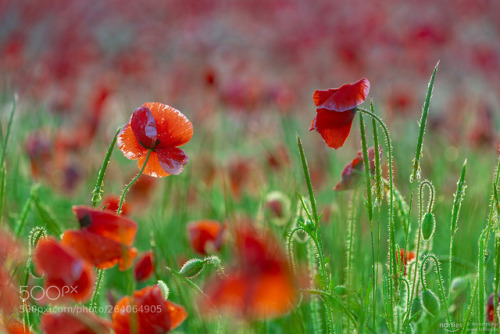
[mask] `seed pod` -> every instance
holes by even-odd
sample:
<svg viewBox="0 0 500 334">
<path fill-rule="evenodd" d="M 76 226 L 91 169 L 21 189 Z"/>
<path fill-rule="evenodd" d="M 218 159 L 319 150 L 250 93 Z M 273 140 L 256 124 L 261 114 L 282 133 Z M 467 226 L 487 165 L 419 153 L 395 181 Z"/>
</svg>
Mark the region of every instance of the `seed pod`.
<svg viewBox="0 0 500 334">
<path fill-rule="evenodd" d="M 412 317 L 418 313 L 420 313 L 422 310 L 422 306 L 420 298 L 417 295 L 413 300 L 412 304 L 411 305 L 411 313 L 410 313 Z"/>
<path fill-rule="evenodd" d="M 426 312 L 433 316 L 437 316 L 439 314 L 440 310 L 440 304 L 439 300 L 435 294 L 431 291 L 431 290 L 427 289 L 422 292 L 421 296 L 422 304 L 423 307 Z"/>
<path fill-rule="evenodd" d="M 345 286 L 339 285 L 334 288 L 334 292 L 340 296 L 343 296 L 347 294 L 347 288 Z"/>
<path fill-rule="evenodd" d="M 179 273 L 183 276 L 187 278 L 192 278 L 196 276 L 200 273 L 203 268 L 205 263 L 203 260 L 194 258 L 196 259 L 194 259 L 188 260 L 182 267 Z"/>
<path fill-rule="evenodd" d="M 467 285 L 467 279 L 463 277 L 455 277 L 452 281 L 451 285 L 450 286 L 450 292 L 454 294 L 458 293 L 464 290 Z"/>
<path fill-rule="evenodd" d="M 434 232 L 435 228 L 435 219 L 433 213 L 429 212 L 425 214 L 425 215 L 422 222 L 422 235 L 424 240 L 429 240 Z"/>
</svg>

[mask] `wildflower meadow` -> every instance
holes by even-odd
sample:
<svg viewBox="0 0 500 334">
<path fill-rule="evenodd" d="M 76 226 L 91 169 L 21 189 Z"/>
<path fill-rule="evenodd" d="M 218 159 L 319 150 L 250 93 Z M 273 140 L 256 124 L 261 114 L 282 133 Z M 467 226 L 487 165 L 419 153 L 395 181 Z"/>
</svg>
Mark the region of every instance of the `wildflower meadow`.
<svg viewBox="0 0 500 334">
<path fill-rule="evenodd" d="M 261 0 L 102 2 L 0 1 L 0 333 L 94 334 L 237 333 L 497 333 L 500 329 L 500 27 L 497 16 L 500 2 L 484 0 L 443 2 Z"/>
</svg>

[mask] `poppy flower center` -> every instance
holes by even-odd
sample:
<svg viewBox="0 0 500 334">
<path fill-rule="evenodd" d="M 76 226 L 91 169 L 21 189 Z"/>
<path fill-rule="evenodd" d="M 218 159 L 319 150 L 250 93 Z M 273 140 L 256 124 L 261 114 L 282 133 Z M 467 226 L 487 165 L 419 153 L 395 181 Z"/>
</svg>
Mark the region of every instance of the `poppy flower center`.
<svg viewBox="0 0 500 334">
<path fill-rule="evenodd" d="M 79 219 L 79 224 L 81 228 L 85 228 L 91 226 L 92 222 L 92 219 L 90 215 L 86 213 Z"/>
</svg>

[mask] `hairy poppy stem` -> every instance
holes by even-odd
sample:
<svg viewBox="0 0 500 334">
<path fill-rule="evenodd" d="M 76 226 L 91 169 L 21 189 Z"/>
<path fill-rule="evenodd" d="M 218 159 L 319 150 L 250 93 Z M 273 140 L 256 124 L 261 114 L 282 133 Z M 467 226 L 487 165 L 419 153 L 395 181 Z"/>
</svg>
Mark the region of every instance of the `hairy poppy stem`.
<svg viewBox="0 0 500 334">
<path fill-rule="evenodd" d="M 115 134 L 109 147 L 98 174 L 98 179 L 97 177 L 96 185 L 93 191 L 92 202 L 92 207 L 95 208 L 102 197 L 102 192 L 103 192 L 102 188 L 104 176 L 106 170 L 108 165 L 115 145 L 117 140 L 117 137 L 121 129 L 118 129 Z"/>
<path fill-rule="evenodd" d="M 119 214 L 121 214 L 121 211 L 126 194 L 131 186 L 137 181 L 142 174 L 147 164 L 152 151 L 152 149 L 149 149 L 145 160 L 143 165 L 141 169 L 135 178 L 129 182 L 123 191 L 120 201 L 119 206 L 117 212 Z"/>
<path fill-rule="evenodd" d="M 2 151 L 0 161 L 0 218 L 3 217 L 4 201 L 5 196 L 6 180 L 6 167 L 5 160 L 7 148 L 8 140 L 9 139 L 13 121 L 15 111 L 17 106 L 18 98 L 17 93 L 13 99 L 11 111 L 9 118 L 5 136 L 2 140 Z M 2 223 L 4 219 L 0 219 L 0 226 Z"/>
</svg>

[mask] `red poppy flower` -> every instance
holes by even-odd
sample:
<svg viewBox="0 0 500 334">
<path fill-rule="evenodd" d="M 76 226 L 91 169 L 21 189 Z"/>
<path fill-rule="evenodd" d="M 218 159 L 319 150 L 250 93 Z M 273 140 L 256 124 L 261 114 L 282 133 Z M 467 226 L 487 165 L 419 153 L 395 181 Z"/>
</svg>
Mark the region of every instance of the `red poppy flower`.
<svg viewBox="0 0 500 334">
<path fill-rule="evenodd" d="M 46 300 L 52 302 L 59 301 L 63 299 L 70 298 L 76 301 L 86 301 L 90 296 L 93 290 L 94 282 L 94 272 L 92 266 L 79 257 L 73 250 L 60 244 L 54 238 L 48 238 L 40 241 L 37 246 L 34 253 L 33 258 L 36 270 L 40 273 L 46 276 L 45 284 Z"/>
<path fill-rule="evenodd" d="M 121 197 L 114 195 L 108 195 L 103 199 L 101 207 L 107 210 L 114 211 L 116 214 L 119 207 L 119 205 Z M 129 204 L 125 201 L 124 200 L 121 211 L 120 215 L 127 216 L 130 212 L 130 208 Z"/>
<path fill-rule="evenodd" d="M 404 275 L 408 274 L 407 273 L 407 271 L 406 267 L 408 264 L 410 262 L 415 259 L 415 253 L 412 251 L 405 252 L 405 250 L 401 249 L 400 250 L 400 255 L 398 264 L 400 268 L 403 264 L 403 260 L 404 262 Z"/>
<path fill-rule="evenodd" d="M 274 318 L 285 314 L 292 309 L 297 300 L 297 285 L 289 266 L 284 252 L 278 247 L 279 243 L 271 235 L 260 233 L 249 225 L 237 227 L 235 239 L 238 266 L 227 271 L 227 276 L 210 281 L 206 289 L 207 295 L 212 305 L 216 306 L 219 311 L 250 319 Z"/>
<path fill-rule="evenodd" d="M 497 321 L 495 319 L 495 312 L 494 299 L 495 294 L 493 293 L 491 293 L 488 299 L 487 304 L 487 308 L 486 310 L 487 314 L 487 318 L 488 322 L 493 323 L 497 323 Z M 500 301 L 500 292 L 497 297 L 497 313 L 498 311 L 498 304 Z"/>
<path fill-rule="evenodd" d="M 315 91 L 313 98 L 316 108 L 317 114 L 311 125 L 310 131 L 315 130 L 321 135 L 329 147 L 336 149 L 342 147 L 349 134 L 357 106 L 364 102 L 369 92 L 370 84 L 366 78 L 364 78 L 353 84 L 347 84 L 335 89 L 319 90 Z"/>
<path fill-rule="evenodd" d="M 339 191 L 353 189 L 358 181 L 362 180 L 364 171 L 363 158 L 363 152 L 359 151 L 356 156 L 352 161 L 352 162 L 346 165 L 341 175 L 342 178 L 340 182 L 334 187 L 334 191 Z M 375 148 L 371 146 L 368 150 L 368 158 L 370 162 L 370 171 L 373 175 L 375 172 Z M 379 147 L 379 151 L 380 157 L 382 154 L 382 149 L 383 148 Z"/>
<path fill-rule="evenodd" d="M 79 220 L 80 226 L 80 230 L 67 230 L 63 235 L 62 240 L 62 244 L 72 248 L 83 258 L 101 269 L 106 269 L 111 267 L 118 263 L 120 270 L 124 270 L 128 268 L 132 265 L 132 261 L 137 254 L 137 250 L 132 246 L 135 236 L 137 228 L 137 224 L 131 220 L 107 210 L 101 210 L 83 206 L 74 206 L 73 210 Z"/>
<path fill-rule="evenodd" d="M 205 255 L 210 252 L 219 251 L 222 245 L 223 241 L 223 236 L 225 228 L 220 223 L 216 221 L 206 220 L 200 220 L 202 221 L 192 222 L 187 225 L 188 236 L 189 240 L 191 246 L 194 251 L 200 254 Z"/>
<path fill-rule="evenodd" d="M 154 267 L 153 254 L 152 250 L 147 252 L 143 253 L 139 258 L 134 268 L 134 276 L 137 281 L 144 281 L 150 278 L 154 272 Z"/>
<path fill-rule="evenodd" d="M 68 312 L 56 313 L 46 313 L 42 315 L 40 327 L 43 333 L 60 334 L 101 334 L 110 333 L 112 324 L 95 315 L 88 310 L 79 308 L 78 312 L 72 313 Z"/>
<path fill-rule="evenodd" d="M 139 168 L 142 169 L 149 149 L 152 150 L 148 161 L 143 173 L 155 177 L 164 177 L 174 173 L 176 175 L 182 172 L 183 168 L 187 163 L 188 159 L 183 150 L 177 148 L 190 141 L 193 134 L 193 130 L 191 122 L 179 111 L 165 104 L 148 102 L 143 104 L 143 106 L 135 110 L 129 121 L 122 129 L 118 136 L 117 141 L 120 149 L 126 158 L 133 160 L 137 159 Z"/>
<path fill-rule="evenodd" d="M 146 287 L 138 291 L 134 292 L 132 297 L 127 296 L 121 299 L 115 306 L 112 318 L 115 334 L 127 334 L 131 333 L 131 327 L 134 326 L 137 334 L 166 333 L 178 327 L 187 317 L 187 313 L 184 308 L 165 299 L 162 294 L 161 288 L 157 285 L 150 287 Z"/>
<path fill-rule="evenodd" d="M 24 324 L 15 319 L 10 319 L 5 326 L 6 332 L 8 334 L 31 334 L 32 332 L 28 328 L 24 326 Z"/>
</svg>

